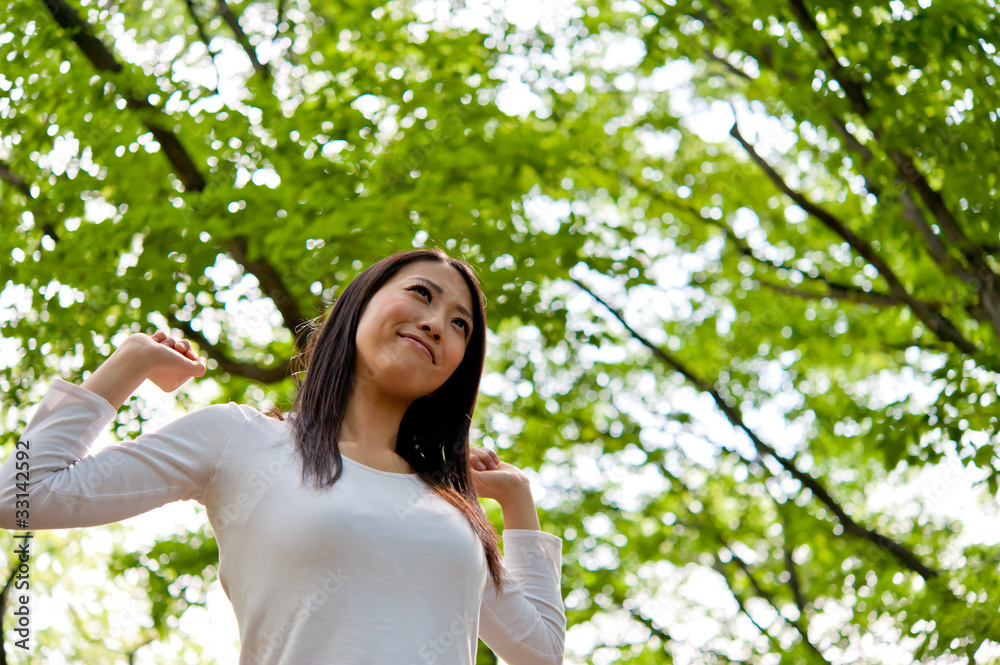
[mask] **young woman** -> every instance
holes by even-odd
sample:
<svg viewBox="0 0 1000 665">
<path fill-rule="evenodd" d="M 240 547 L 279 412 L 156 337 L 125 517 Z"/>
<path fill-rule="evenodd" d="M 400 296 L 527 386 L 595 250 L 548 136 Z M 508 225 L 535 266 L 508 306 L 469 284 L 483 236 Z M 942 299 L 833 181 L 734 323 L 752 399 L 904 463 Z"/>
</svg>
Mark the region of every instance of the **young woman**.
<svg viewBox="0 0 1000 665">
<path fill-rule="evenodd" d="M 560 592 L 561 538 L 541 531 L 526 476 L 490 451 L 469 446 L 469 431 L 485 357 L 485 300 L 469 266 L 434 249 L 393 254 L 363 271 L 344 291 L 304 348 L 305 372 L 288 418 L 230 402 L 195 410 L 154 431 L 87 457 L 91 444 L 131 393 L 147 378 L 166 392 L 205 372 L 205 364 L 186 340 L 175 340 L 161 332 L 131 335 L 79 386 L 55 378 L 20 439 L 30 459 L 28 502 L 18 496 L 15 454 L 0 467 L 0 527 L 10 530 L 72 528 L 112 523 L 176 500 L 195 500 L 204 505 L 220 549 L 219 578 L 237 616 L 241 640 L 240 665 L 416 664 L 472 665 L 480 638 L 510 665 L 550 665 L 563 661 L 566 621 Z M 494 498 L 504 510 L 503 558 L 497 545 L 498 537 L 477 498 Z"/>
</svg>

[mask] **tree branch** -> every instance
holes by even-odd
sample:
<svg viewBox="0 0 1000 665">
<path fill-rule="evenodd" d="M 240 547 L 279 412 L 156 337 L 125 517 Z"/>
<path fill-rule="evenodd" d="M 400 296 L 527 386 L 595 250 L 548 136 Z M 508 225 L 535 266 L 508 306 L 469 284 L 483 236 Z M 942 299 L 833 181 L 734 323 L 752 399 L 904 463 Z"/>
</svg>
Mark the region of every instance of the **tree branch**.
<svg viewBox="0 0 1000 665">
<path fill-rule="evenodd" d="M 270 80 L 271 76 L 269 68 L 260 62 L 254 49 L 239 22 L 239 19 L 229 6 L 225 0 L 217 0 L 217 11 L 220 17 L 223 19 L 233 32 L 236 39 L 250 60 L 255 71 L 266 81 Z"/>
<path fill-rule="evenodd" d="M 909 157 L 898 150 L 892 150 L 887 153 L 907 183 L 913 186 L 924 203 L 935 217 L 939 226 L 950 242 L 957 246 L 977 278 L 977 290 L 981 296 L 984 311 L 990 322 L 996 339 L 1000 340 L 1000 278 L 986 261 L 980 249 L 966 237 L 959 224 L 945 204 L 942 194 L 933 188 Z M 856 113 L 863 118 L 867 118 L 871 110 L 861 84 L 849 76 L 823 35 L 813 17 L 802 0 L 789 0 L 789 4 L 801 27 L 817 41 L 819 56 L 829 64 L 832 74 L 844 91 Z M 935 258 L 942 255 L 941 248 L 932 246 L 931 251 L 936 254 Z M 880 140 L 879 128 L 872 127 L 876 140 Z M 929 234 L 921 230 L 926 240 Z"/>
<path fill-rule="evenodd" d="M 710 395 L 718 407 L 735 427 L 741 430 L 749 437 L 759 456 L 773 459 L 804 487 L 808 488 L 816 498 L 828 508 L 842 525 L 844 532 L 869 542 L 892 553 L 904 567 L 918 573 L 926 580 L 940 575 L 937 571 L 927 566 L 913 553 L 899 543 L 859 524 L 846 512 L 817 479 L 797 468 L 794 463 L 778 454 L 771 446 L 760 439 L 753 430 L 745 424 L 739 411 L 728 403 L 714 386 L 709 385 L 668 353 L 652 343 L 626 323 L 622 315 L 577 279 L 571 278 L 573 282 L 610 312 L 625 328 L 631 336 L 649 349 L 659 360 L 679 373 L 699 390 Z"/>
<path fill-rule="evenodd" d="M 845 289 L 838 285 L 830 284 L 830 291 L 826 293 L 808 291 L 770 282 L 756 278 L 756 280 L 760 285 L 780 293 L 803 299 L 816 300 L 827 298 L 877 306 L 897 306 L 903 304 L 900 300 L 890 294 L 865 292 L 854 287 Z M 939 305 L 935 303 L 924 303 L 929 307 L 936 309 Z"/>
<path fill-rule="evenodd" d="M 825 39 L 811 14 L 805 6 L 802 0 L 788 0 L 791 9 L 803 31 L 812 33 L 819 43 L 817 50 L 821 58 L 830 65 L 832 76 L 840 85 L 855 111 L 862 117 L 869 115 L 871 108 L 860 85 L 852 79 Z"/>
<path fill-rule="evenodd" d="M 820 271 L 815 277 L 798 268 L 780 265 L 768 259 L 757 256 L 753 249 L 734 233 L 730 227 L 723 222 L 706 217 L 692 207 L 668 198 L 661 193 L 660 199 L 670 206 L 689 214 L 705 224 L 719 228 L 740 254 L 745 256 L 755 263 L 778 270 L 782 269 L 797 272 L 803 279 L 821 283 L 829 288 L 829 293 L 817 293 L 804 291 L 789 287 L 766 282 L 756 278 L 762 285 L 793 296 L 812 299 L 832 298 L 840 300 L 846 300 L 873 305 L 895 306 L 905 304 L 890 294 L 868 292 L 854 285 L 837 282 L 827 277 Z M 941 306 L 936 303 L 924 303 L 934 310 Z"/>
<path fill-rule="evenodd" d="M 123 71 L 122 65 L 115 60 L 112 53 L 95 35 L 89 24 L 80 18 L 76 11 L 63 0 L 44 0 L 43 4 L 59 25 L 70 32 L 70 36 L 99 72 L 109 71 L 117 73 Z M 142 122 L 160 144 L 166 157 L 174 168 L 176 175 L 184 186 L 185 191 L 200 191 L 204 189 L 206 181 L 174 133 L 160 125 L 144 114 Z M 162 110 L 150 104 L 145 97 L 137 97 L 131 89 L 123 95 L 129 108 L 145 111 L 152 111 L 162 116 Z"/>
<path fill-rule="evenodd" d="M 778 509 L 781 514 L 782 524 L 784 562 L 786 570 L 789 574 L 789 587 L 791 588 L 795 604 L 800 613 L 800 617 L 804 620 L 806 616 L 806 600 L 802 592 L 793 555 L 794 546 L 791 542 L 790 533 L 790 525 L 787 513 L 787 507 L 779 504 Z"/>
<path fill-rule="evenodd" d="M 703 52 L 706 58 L 710 60 L 718 63 L 724 66 L 726 70 L 736 75 L 745 80 L 753 80 L 753 78 L 736 66 L 731 63 L 725 58 L 720 57 L 716 55 L 710 49 L 706 48 Z"/>
<path fill-rule="evenodd" d="M 902 216 L 912 223 L 926 240 L 931 257 L 966 283 L 975 285 L 982 301 L 975 309 L 967 308 L 972 316 L 980 321 L 989 323 L 997 339 L 1000 339 L 1000 279 L 985 260 L 980 249 L 968 242 L 938 191 L 934 190 L 909 158 L 897 150 L 888 155 L 898 168 L 897 182 L 905 182 L 914 186 L 924 202 L 937 218 L 940 228 L 958 244 L 967 261 L 979 278 L 949 256 L 947 250 L 925 220 L 923 212 L 905 189 L 899 195 L 903 208 Z M 792 11 L 804 32 L 811 34 L 818 44 L 816 48 L 819 55 L 829 66 L 833 77 L 845 92 L 854 111 L 863 118 L 869 116 L 871 108 L 860 83 L 851 77 L 823 36 L 819 27 L 802 0 L 789 0 Z M 867 163 L 872 160 L 874 154 L 851 134 L 842 120 L 831 112 L 831 124 L 844 139 L 849 149 L 859 152 Z M 793 83 L 799 78 L 794 71 L 786 69 L 779 72 L 774 66 L 773 53 L 767 45 L 762 45 L 758 59 L 768 67 Z M 724 16 L 732 11 L 720 0 L 712 0 Z M 881 192 L 864 176 L 867 190 L 878 197 Z M 711 30 L 718 32 L 714 23 L 706 17 L 698 17 Z M 876 141 L 880 140 L 879 129 L 872 127 Z"/>
<path fill-rule="evenodd" d="M 217 346 L 208 341 L 200 332 L 193 329 L 188 322 L 177 319 L 171 312 L 167 317 L 171 325 L 183 331 L 186 337 L 198 344 L 209 358 L 216 360 L 221 370 L 233 374 L 264 383 L 276 383 L 287 377 L 290 364 L 287 360 L 276 366 L 268 368 L 263 368 L 255 364 L 242 362 L 231 359 Z"/>
<path fill-rule="evenodd" d="M 874 156 L 873 152 L 865 146 L 851 133 L 846 124 L 841 118 L 831 114 L 830 120 L 832 125 L 841 136 L 848 148 L 860 154 L 865 162 L 869 163 L 873 160 Z"/>
<path fill-rule="evenodd" d="M 32 194 L 30 187 L 25 180 L 13 172 L 8 164 L 0 159 L 0 180 L 5 181 L 11 184 L 29 200 L 36 200 Z M 60 238 L 54 226 L 48 222 L 42 222 L 39 226 L 43 233 L 51 238 L 54 242 L 58 243 Z M 36 218 L 43 217 L 35 211 Z"/>
<path fill-rule="evenodd" d="M 905 185 L 908 181 L 906 174 L 914 174 L 917 180 L 908 184 L 915 184 L 925 202 L 930 201 L 929 207 L 934 211 L 936 206 L 940 227 L 950 229 L 949 240 L 957 241 L 966 248 L 965 255 L 966 260 L 988 278 L 992 272 L 982 255 L 983 247 L 972 248 L 952 219 L 952 226 L 940 225 L 940 216 L 951 217 L 939 194 L 933 190 L 911 162 L 900 153 L 894 152 L 890 157 L 896 162 L 899 170 L 893 182 Z M 918 230 L 925 241 L 931 257 L 941 266 L 967 284 L 974 284 L 975 277 L 963 264 L 949 255 L 947 248 L 928 223 L 923 211 L 905 188 L 898 194 L 903 208 L 902 217 Z M 982 307 L 966 309 L 978 320 L 989 323 L 1000 340 L 997 324 L 1000 316 L 1000 305 L 995 298 L 986 297 Z M 859 153 L 867 164 L 873 160 L 873 153 L 856 139 L 843 121 L 834 116 L 831 123 L 844 139 L 850 149 Z M 864 176 L 866 189 L 877 197 L 882 197 L 879 189 Z M 995 289 L 991 287 L 986 295 L 990 296 Z"/>
<path fill-rule="evenodd" d="M 186 6 L 189 14 L 196 28 L 200 40 L 206 47 L 209 53 L 214 56 L 215 54 L 210 45 L 210 39 L 205 26 L 195 7 L 194 0 L 184 0 Z"/>
<path fill-rule="evenodd" d="M 169 162 L 173 165 L 176 175 L 181 182 L 186 192 L 198 192 L 203 191 L 207 183 L 188 152 L 182 145 L 178 136 L 171 131 L 152 121 L 144 118 L 143 123 L 160 145 Z M 131 103 L 129 107 L 136 108 Z"/>
<path fill-rule="evenodd" d="M 42 3 L 59 25 L 68 32 L 70 37 L 92 63 L 98 71 L 109 71 L 117 73 L 123 71 L 122 65 L 115 59 L 113 54 L 96 36 L 90 25 L 80 17 L 78 13 L 64 0 L 43 0 Z"/>
<path fill-rule="evenodd" d="M 216 84 L 214 92 L 218 94 L 218 86 L 221 76 L 215 58 L 219 53 L 210 46 L 210 38 L 203 20 L 202 20 L 197 11 L 194 0 L 184 0 L 186 6 L 192 21 L 196 28 L 200 40 L 205 46 L 211 58 L 213 67 L 216 74 Z"/>
<path fill-rule="evenodd" d="M 10 183 L 29 200 L 34 198 L 31 193 L 29 185 L 21 178 L 10 170 L 10 165 L 0 159 L 0 180 Z"/>
<path fill-rule="evenodd" d="M 674 641 L 668 632 L 657 626 L 651 618 L 647 617 L 636 608 L 630 608 L 627 610 L 631 616 L 641 623 L 649 630 L 651 634 L 660 638 L 666 651 L 666 645 Z"/>
<path fill-rule="evenodd" d="M 798 633 L 801 639 L 823 665 L 830 665 L 819 649 L 813 644 L 808 635 L 808 623 L 804 609 L 800 611 L 800 616 L 795 620 L 788 619 L 783 615 L 773 594 L 760 585 L 747 564 L 736 553 L 720 527 L 711 519 L 712 509 L 707 505 L 704 518 L 688 522 L 684 520 L 678 520 L 678 524 L 683 524 L 699 532 L 703 532 L 718 543 L 720 549 L 729 551 L 731 561 L 737 565 L 747 577 L 757 596 L 766 601 L 783 621 L 791 625 Z M 714 560 L 712 568 L 722 576 L 741 610 L 751 621 L 759 631 L 775 644 L 774 638 L 751 616 L 743 600 L 736 590 L 727 570 L 727 564 L 723 562 L 718 551 L 712 552 Z M 696 496 L 689 486 L 675 477 L 671 477 L 685 489 L 689 496 Z M 708 503 L 707 499 L 702 497 L 702 501 Z"/>
<path fill-rule="evenodd" d="M 901 341 L 889 342 L 882 341 L 881 346 L 886 349 L 897 352 L 904 352 L 911 347 L 915 347 L 928 352 L 943 354 L 947 354 L 954 350 L 940 346 L 936 346 L 932 344 L 923 343 L 917 340 L 910 339 Z"/>
<path fill-rule="evenodd" d="M 274 301 L 294 339 L 299 345 L 298 332 L 307 321 L 302 315 L 297 303 L 285 286 L 278 272 L 263 258 L 250 261 L 246 255 L 247 239 L 243 237 L 235 239 L 229 243 L 229 248 L 235 259 L 257 278 L 264 292 Z M 159 143 L 186 191 L 203 191 L 207 184 L 190 155 L 184 148 L 176 134 L 144 116 L 143 123 Z M 76 35 L 89 34 L 90 38 L 81 47 L 87 57 L 102 71 L 108 68 L 102 66 L 102 58 L 114 61 L 110 51 L 94 37 L 90 28 L 64 0 L 45 0 L 45 6 L 61 26 L 73 30 Z M 281 368 L 283 378 L 284 367 L 265 370 L 230 360 L 220 353 L 214 358 L 220 363 L 232 368 L 235 373 L 247 376 L 263 371 L 265 377 L 273 377 L 273 373 Z M 146 116 L 163 111 L 148 102 L 147 98 L 137 96 L 130 90 L 124 94 L 128 107 Z M 246 49 L 249 45 L 236 17 L 223 0 L 218 0 L 220 12 L 237 34 Z M 273 378 L 265 378 L 260 380 L 278 380 Z M 253 55 L 252 60 L 260 66 Z"/>
<path fill-rule="evenodd" d="M 799 635 L 801 639 L 819 662 L 825 665 L 830 665 L 828 661 L 820 650 L 810 639 L 808 635 L 808 624 L 803 602 L 799 618 L 794 620 L 786 618 L 782 613 L 775 595 L 761 585 L 754 575 L 750 567 L 735 551 L 722 529 L 711 518 L 711 510 L 705 510 L 705 519 L 696 521 L 698 531 L 707 532 L 723 548 L 729 552 L 731 560 L 746 576 L 757 596 L 766 601 L 784 621 L 792 626 Z M 714 555 L 716 564 L 714 568 L 723 575 L 730 587 L 731 592 L 736 595 L 728 576 L 724 571 L 725 563 L 721 561 L 719 553 L 715 551 Z"/>
<path fill-rule="evenodd" d="M 310 322 L 303 314 L 296 299 L 287 287 L 280 273 L 263 257 L 250 260 L 248 253 L 248 239 L 244 236 L 239 236 L 225 243 L 235 260 L 257 279 L 263 293 L 272 300 L 283 318 L 285 327 L 291 332 L 297 346 L 303 349 L 305 330 Z"/>
<path fill-rule="evenodd" d="M 978 279 L 978 291 L 982 297 L 983 306 L 990 320 L 996 338 L 1000 341 L 1000 282 L 997 275 L 987 261 L 980 247 L 970 242 L 946 205 L 941 194 L 932 187 L 910 158 L 895 149 L 890 154 L 890 158 L 899 168 L 899 172 L 908 183 L 914 186 L 924 203 L 934 215 L 938 225 L 950 242 L 957 247 Z M 974 278 L 970 274 L 968 282 Z"/>
<path fill-rule="evenodd" d="M 758 596 L 768 602 L 781 618 L 793 627 L 799 634 L 803 642 L 819 661 L 828 665 L 829 662 L 815 644 L 809 639 L 806 627 L 798 620 L 790 620 L 782 614 L 774 596 L 767 590 L 763 588 L 753 574 L 749 565 L 731 549 L 727 546 L 733 562 L 745 575 Z M 805 615 L 800 612 L 800 619 L 804 619 Z"/>
<path fill-rule="evenodd" d="M 847 242 L 860 255 L 875 268 L 887 283 L 891 294 L 909 306 L 921 321 L 938 336 L 954 344 L 965 353 L 971 356 L 980 357 L 979 349 L 963 337 L 953 323 L 941 314 L 933 311 L 909 293 L 891 269 L 881 258 L 870 244 L 857 236 L 840 220 L 826 210 L 815 204 L 788 186 L 781 177 L 755 150 L 742 136 L 735 122 L 730 133 L 741 145 L 751 158 L 777 187 L 797 204 Z M 989 367 L 994 368 L 992 362 Z"/>
<path fill-rule="evenodd" d="M 667 644 L 681 642 L 673 638 L 665 631 L 657 626 L 653 620 L 646 616 L 636 608 L 625 608 L 619 605 L 628 612 L 636 620 L 641 623 L 650 631 L 651 635 L 657 636 L 663 644 L 663 651 L 668 654 Z M 697 647 L 690 647 L 704 654 L 708 654 L 728 663 L 744 663 L 747 661 L 736 660 L 721 652 L 701 646 Z"/>
<path fill-rule="evenodd" d="M 750 613 L 742 596 L 735 591 L 735 586 L 730 576 L 726 565 L 721 559 L 717 553 L 714 553 L 713 569 L 722 577 L 737 603 L 739 609 L 751 622 L 763 636 L 767 637 L 773 646 L 781 650 L 781 645 L 764 629 Z"/>
</svg>

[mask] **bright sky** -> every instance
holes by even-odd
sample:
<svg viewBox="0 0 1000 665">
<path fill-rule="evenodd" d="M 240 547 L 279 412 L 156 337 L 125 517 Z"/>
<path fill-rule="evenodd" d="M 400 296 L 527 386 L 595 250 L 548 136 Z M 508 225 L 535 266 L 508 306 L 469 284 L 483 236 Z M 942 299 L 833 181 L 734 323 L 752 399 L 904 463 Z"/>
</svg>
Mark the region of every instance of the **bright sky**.
<svg viewBox="0 0 1000 665">
<path fill-rule="evenodd" d="M 905 515 L 921 502 L 935 518 L 961 519 L 967 527 L 961 542 L 998 542 L 996 503 L 985 504 L 971 486 L 978 474 L 968 472 L 953 458 L 944 464 L 924 470 L 913 482 L 883 488 L 869 497 L 871 507 Z M 689 646 L 679 654 L 679 664 L 697 656 L 695 649 L 717 633 L 718 625 L 708 612 L 734 617 L 737 607 L 718 576 L 711 571 L 680 571 L 662 561 L 642 573 L 662 580 L 660 593 L 643 604 L 643 610 Z M 636 474 L 626 468 L 602 465 L 594 456 L 575 459 L 572 479 L 556 464 L 546 464 L 538 475 L 528 470 L 537 503 L 543 510 L 554 505 L 557 489 L 567 483 L 598 486 L 607 481 L 622 482 L 623 489 L 616 497 L 624 506 L 637 505 L 639 496 L 656 492 L 663 484 L 651 468 Z M 670 246 L 662 245 L 661 291 L 631 292 L 627 301 L 612 282 L 586 275 L 602 295 L 622 305 L 630 322 L 651 321 L 651 311 L 663 321 L 690 306 L 685 288 L 692 265 L 679 259 Z M 691 69 L 684 63 L 671 63 L 657 70 L 650 83 L 658 90 L 672 90 L 671 111 L 684 117 L 687 126 L 707 141 L 726 142 L 733 117 L 731 106 L 719 103 L 708 106 L 693 99 L 687 81 Z M 216 580 L 210 587 L 207 610 L 189 608 L 181 624 L 219 665 L 238 664 L 238 631 L 230 603 Z M 179 502 L 126 521 L 126 547 L 139 551 L 205 521 L 203 509 L 193 502 Z M 514 0 L 491 4 L 502 8 L 509 20 L 523 28 L 539 27 L 555 35 L 579 10 L 570 0 Z M 568 664 L 582 663 L 594 644 L 613 643 L 624 636 L 643 640 L 643 630 L 609 614 L 590 626 L 570 626 Z M 541 110 L 541 101 L 519 77 L 525 63 L 508 54 L 497 71 L 508 80 L 496 102 L 504 112 L 514 115 Z M 782 415 L 788 405 L 778 401 L 767 409 L 746 414 L 747 424 L 761 432 L 781 451 L 793 450 L 804 436 L 802 426 L 785 422 Z M 766 154 L 787 148 L 793 140 L 781 124 L 737 103 L 741 132 Z M 251 71 L 248 59 L 232 41 L 215 41 L 222 54 L 215 60 L 223 77 L 219 86 L 222 98 L 202 103 L 238 105 L 239 87 L 235 75 Z M 743 441 L 705 396 L 691 390 L 678 390 L 674 399 L 696 405 L 708 441 Z M 637 412 L 638 422 L 648 421 L 650 445 L 679 445 L 692 460 L 711 466 L 715 452 L 703 439 L 657 435 L 660 424 Z M 469 3 L 458 14 L 447 14 L 440 4 L 430 0 L 421 4 L 424 19 L 457 22 L 468 28 L 484 26 L 484 4 Z M 172 398 L 147 382 L 137 391 L 150 405 L 153 418 L 146 429 L 157 427 L 179 415 Z M 544 228 L 569 215 L 570 203 L 537 196 L 526 207 L 532 222 Z M 885 663 L 908 663 L 908 652 L 898 647 L 860 644 L 857 651 L 845 653 L 833 662 L 848 663 L 867 656 Z M 639 40 L 625 40 L 609 47 L 603 56 L 607 69 L 628 66 L 643 55 Z M 61 620 L 68 598 L 37 599 L 35 618 L 69 633 L 70 625 Z M 270 302 L 256 303 L 236 297 L 254 284 L 251 276 L 235 286 L 233 302 L 249 320 L 275 316 Z M 123 634 L 144 616 L 145 609 L 125 591 L 119 591 L 113 611 L 120 615 Z M 910 378 L 885 374 L 872 378 L 877 394 L 920 388 Z M 161 57 L 123 36 L 116 47 L 134 62 Z M 109 552 L 113 540 L 103 529 L 87 529 L 87 552 Z M 79 148 L 63 140 L 47 158 L 59 171 Z M 571 316 L 579 316 L 595 306 L 587 296 L 579 292 L 568 300 Z M 231 261 L 220 260 L 211 277 L 221 284 L 228 284 L 236 270 Z M 11 288 L 0 293 L 0 324 L 19 299 Z M 172 655 L 170 647 L 158 654 L 148 647 L 139 651 L 136 663 L 154 663 Z M 0 362 L 14 363 L 20 353 L 10 340 L 0 340 Z M 484 379 L 484 392 L 516 391 L 496 375 Z M 214 85 L 214 70 L 188 67 L 186 76 Z M 594 518 L 588 524 L 589 536 L 600 536 L 612 527 L 606 519 Z M 192 389 L 201 401 L 213 398 L 214 382 L 205 380 Z M 678 146 L 663 140 L 649 143 L 646 150 L 670 153 Z M 560 48 L 566 36 L 557 36 L 554 52 L 568 69 L 569 52 Z M 88 208 L 88 218 L 99 219 L 107 214 L 98 202 Z M 615 654 L 604 650 L 593 656 L 596 663 L 614 662 Z M 765 374 L 779 382 L 783 368 L 776 362 Z M 742 617 L 736 623 L 746 636 L 756 633 Z M 85 583 L 106 586 L 96 571 Z M 95 448 L 114 444 L 108 431 Z M 756 219 L 743 219 L 748 234 L 753 233 Z M 736 444 L 743 453 L 753 456 L 749 444 Z M 788 214 L 794 218 L 800 211 L 793 206 Z M 280 173 L 265 176 L 280 182 Z M 72 301 L 72 290 L 60 295 Z M 705 611 L 691 611 L 692 602 Z M 769 614 L 761 609 L 758 621 Z M 266 56 L 267 44 L 258 48 Z"/>
</svg>

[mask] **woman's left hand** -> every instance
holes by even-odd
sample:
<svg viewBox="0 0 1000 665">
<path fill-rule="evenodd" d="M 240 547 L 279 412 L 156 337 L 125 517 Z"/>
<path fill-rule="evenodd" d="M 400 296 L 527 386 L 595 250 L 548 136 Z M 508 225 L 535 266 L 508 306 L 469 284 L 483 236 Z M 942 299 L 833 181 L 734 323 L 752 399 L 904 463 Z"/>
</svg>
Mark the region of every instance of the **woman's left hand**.
<svg viewBox="0 0 1000 665">
<path fill-rule="evenodd" d="M 530 486 L 527 477 L 516 467 L 500 460 L 495 452 L 482 448 L 470 448 L 470 463 L 474 487 L 479 497 L 493 499 L 502 503 L 520 491 L 530 491 Z"/>
</svg>

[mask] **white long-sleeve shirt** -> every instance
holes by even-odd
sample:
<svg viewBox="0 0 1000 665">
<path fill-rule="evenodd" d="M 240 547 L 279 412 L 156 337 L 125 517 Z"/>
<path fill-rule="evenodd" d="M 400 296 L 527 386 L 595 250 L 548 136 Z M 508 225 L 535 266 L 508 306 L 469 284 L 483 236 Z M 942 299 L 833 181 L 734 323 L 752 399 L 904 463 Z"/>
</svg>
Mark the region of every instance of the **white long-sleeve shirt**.
<svg viewBox="0 0 1000 665">
<path fill-rule="evenodd" d="M 563 662 L 566 621 L 560 590 L 562 538 L 537 530 L 505 529 L 502 536 L 505 564 L 513 581 L 502 598 L 495 596 L 481 542 L 464 516 L 415 475 L 374 470 L 345 456 L 342 476 L 329 491 L 300 487 L 301 465 L 294 453 L 289 423 L 265 416 L 250 406 L 233 403 L 203 407 L 130 441 L 87 454 L 99 433 L 114 419 L 116 409 L 103 398 L 75 384 L 55 378 L 20 438 L 29 448 L 28 526 L 15 520 L 16 455 L 11 454 L 0 469 L 0 528 L 11 530 L 88 527 L 116 522 L 177 500 L 195 500 L 204 505 L 220 550 L 219 580 L 235 611 L 241 639 L 240 665 L 468 665 L 475 664 L 478 636 L 509 665 L 551 665 Z"/>
</svg>

